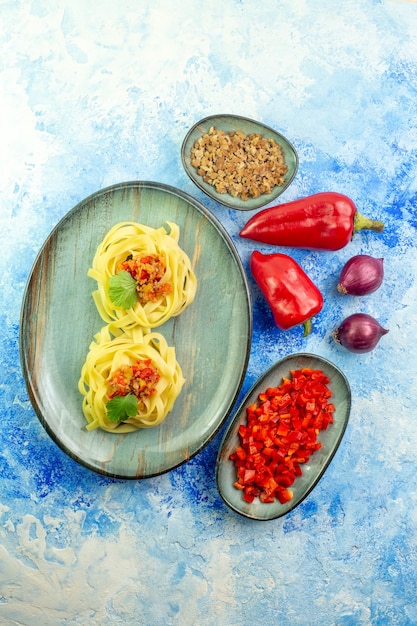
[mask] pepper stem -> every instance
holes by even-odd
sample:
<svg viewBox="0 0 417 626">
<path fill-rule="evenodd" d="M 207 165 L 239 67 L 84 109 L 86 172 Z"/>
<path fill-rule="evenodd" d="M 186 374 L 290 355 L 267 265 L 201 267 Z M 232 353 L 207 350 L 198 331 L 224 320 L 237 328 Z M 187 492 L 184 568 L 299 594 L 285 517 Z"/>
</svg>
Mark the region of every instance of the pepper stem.
<svg viewBox="0 0 417 626">
<path fill-rule="evenodd" d="M 372 230 L 378 232 L 382 232 L 384 228 L 383 222 L 375 220 L 370 219 L 364 216 L 357 211 L 356 210 L 354 217 L 354 227 L 353 232 L 355 233 L 362 230 Z"/>
<path fill-rule="evenodd" d="M 303 337 L 305 337 L 307 336 L 311 333 L 312 329 L 312 318 L 309 319 L 302 323 L 304 324 L 303 325 L 304 330 Z"/>
</svg>

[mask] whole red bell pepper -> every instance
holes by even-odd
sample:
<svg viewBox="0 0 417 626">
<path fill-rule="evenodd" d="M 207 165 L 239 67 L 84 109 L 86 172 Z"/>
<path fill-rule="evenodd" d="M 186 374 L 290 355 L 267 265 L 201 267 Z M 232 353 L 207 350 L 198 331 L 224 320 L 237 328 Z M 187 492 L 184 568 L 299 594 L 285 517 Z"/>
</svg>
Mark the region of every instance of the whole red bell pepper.
<svg viewBox="0 0 417 626">
<path fill-rule="evenodd" d="M 343 248 L 349 243 L 356 232 L 367 229 L 381 232 L 385 226 L 382 222 L 366 218 L 358 212 L 354 203 L 349 197 L 335 192 L 323 192 L 300 199 L 265 209 L 254 215 L 240 231 L 240 236 L 260 242 L 275 245 L 311 249 L 337 250 Z"/>
<path fill-rule="evenodd" d="M 288 255 L 279 253 L 265 255 L 258 251 L 253 251 L 250 260 L 250 270 L 255 280 L 270 306 L 276 325 L 282 330 L 287 330 L 300 324 L 304 325 L 304 336 L 308 335 L 312 328 L 312 317 L 319 313 L 323 307 L 324 301 L 320 291 L 296 261 Z"/>
</svg>

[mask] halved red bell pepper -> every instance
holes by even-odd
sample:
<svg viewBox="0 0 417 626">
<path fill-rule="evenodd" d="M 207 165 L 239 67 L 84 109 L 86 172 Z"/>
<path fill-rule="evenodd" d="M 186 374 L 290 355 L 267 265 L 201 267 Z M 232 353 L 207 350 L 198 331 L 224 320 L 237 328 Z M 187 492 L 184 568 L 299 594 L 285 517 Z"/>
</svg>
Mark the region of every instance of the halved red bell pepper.
<svg viewBox="0 0 417 626">
<path fill-rule="evenodd" d="M 343 248 L 351 241 L 354 233 L 366 229 L 381 232 L 385 226 L 382 222 L 370 219 L 360 214 L 352 200 L 348 197 L 342 194 L 334 192 L 323 192 L 265 209 L 255 214 L 246 224 L 239 233 L 241 237 L 268 244 L 282 246 L 311 249 L 336 250 Z"/>
<path fill-rule="evenodd" d="M 312 317 L 320 312 L 324 304 L 323 295 L 297 262 L 291 257 L 285 254 L 278 253 L 265 255 L 258 251 L 253 251 L 250 260 L 251 273 L 266 299 L 272 311 L 275 323 L 282 330 L 287 330 L 300 324 L 304 325 L 304 337 L 311 332 L 312 324 Z"/>
</svg>

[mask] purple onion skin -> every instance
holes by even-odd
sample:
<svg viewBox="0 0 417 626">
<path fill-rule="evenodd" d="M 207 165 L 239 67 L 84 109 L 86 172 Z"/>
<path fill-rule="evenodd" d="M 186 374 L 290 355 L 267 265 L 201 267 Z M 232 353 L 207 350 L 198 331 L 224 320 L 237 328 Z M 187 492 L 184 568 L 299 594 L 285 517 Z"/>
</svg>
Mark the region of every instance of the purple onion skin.
<svg viewBox="0 0 417 626">
<path fill-rule="evenodd" d="M 381 326 L 377 320 L 368 314 L 361 313 L 357 313 L 351 315 L 345 319 L 337 329 L 333 333 L 334 340 L 339 343 L 349 351 L 355 353 L 366 353 L 372 351 L 377 345 L 381 337 L 389 332 Z"/>
<path fill-rule="evenodd" d="M 368 295 L 376 291 L 380 286 L 382 282 L 384 274 L 383 259 L 362 254 L 364 255 L 356 255 L 346 262 L 341 272 L 337 289 L 343 294 L 358 296 Z"/>
</svg>

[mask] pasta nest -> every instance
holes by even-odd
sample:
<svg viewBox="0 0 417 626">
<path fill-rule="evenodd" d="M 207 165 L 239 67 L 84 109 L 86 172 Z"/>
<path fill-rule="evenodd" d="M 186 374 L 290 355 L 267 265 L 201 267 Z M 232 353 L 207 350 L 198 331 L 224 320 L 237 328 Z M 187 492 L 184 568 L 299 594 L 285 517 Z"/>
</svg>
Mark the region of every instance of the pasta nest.
<svg viewBox="0 0 417 626">
<path fill-rule="evenodd" d="M 97 282 L 97 290 L 93 292 L 94 302 L 103 321 L 125 330 L 132 329 L 137 326 L 151 329 L 160 326 L 172 317 L 179 315 L 195 298 L 197 282 L 189 257 L 179 245 L 179 226 L 172 222 L 167 222 L 170 232 L 163 227 L 154 228 L 134 222 L 120 222 L 111 228 L 97 249 L 88 275 Z M 139 300 L 127 310 L 113 303 L 109 295 L 109 279 L 116 275 L 121 264 L 130 258 L 144 255 L 156 255 L 163 260 L 165 272 L 160 284 L 169 287 L 155 299 L 144 303 Z"/>
<path fill-rule="evenodd" d="M 175 348 L 168 345 L 162 334 L 138 327 L 127 334 L 114 325 L 106 325 L 95 335 L 82 368 L 78 388 L 83 397 L 83 413 L 88 423 L 85 429 L 92 430 L 98 428 L 115 433 L 128 433 L 139 429 L 154 427 L 161 423 L 172 409 L 176 399 L 179 395 L 185 382 L 180 366 L 176 359 Z M 108 382 L 113 373 L 124 367 L 133 365 L 139 359 L 150 360 L 160 375 L 154 393 L 138 402 L 138 413 L 124 421 L 115 422 L 110 420 L 106 406 L 109 401 L 109 387 Z"/>
</svg>

